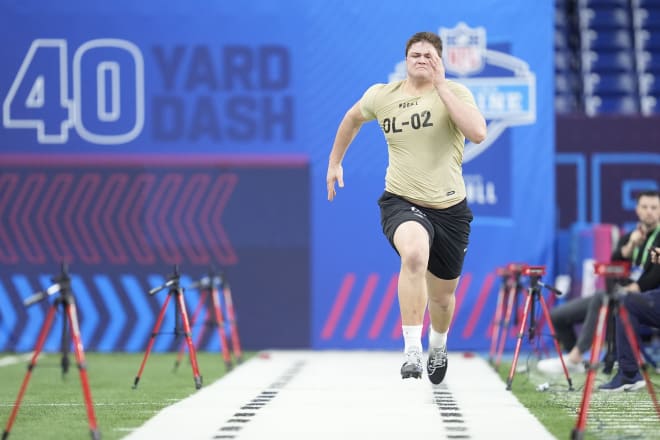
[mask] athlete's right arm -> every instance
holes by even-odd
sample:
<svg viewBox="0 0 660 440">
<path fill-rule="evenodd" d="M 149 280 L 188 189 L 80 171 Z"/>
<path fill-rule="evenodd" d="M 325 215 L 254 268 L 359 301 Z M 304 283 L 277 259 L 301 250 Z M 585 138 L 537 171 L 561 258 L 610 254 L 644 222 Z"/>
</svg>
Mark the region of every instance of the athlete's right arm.
<svg viewBox="0 0 660 440">
<path fill-rule="evenodd" d="M 367 119 L 363 116 L 361 110 L 360 103 L 358 100 L 345 114 L 338 128 L 329 158 L 326 180 L 327 186 L 328 200 L 332 201 L 336 195 L 335 182 L 337 182 L 340 188 L 344 186 L 343 175 L 342 161 L 349 146 L 359 131 L 362 125 Z"/>
</svg>

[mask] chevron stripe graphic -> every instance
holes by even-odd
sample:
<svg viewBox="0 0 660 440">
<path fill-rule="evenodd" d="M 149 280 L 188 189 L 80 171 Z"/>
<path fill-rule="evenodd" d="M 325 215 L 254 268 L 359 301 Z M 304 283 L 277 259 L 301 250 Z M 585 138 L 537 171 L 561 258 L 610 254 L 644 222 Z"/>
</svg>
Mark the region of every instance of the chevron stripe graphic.
<svg viewBox="0 0 660 440">
<path fill-rule="evenodd" d="M 0 279 L 0 351 L 15 351 L 12 347 L 13 343 L 12 338 L 15 333 L 14 330 L 18 321 L 18 316 L 16 310 L 13 306 L 9 293 L 5 287 L 4 283 Z"/>
<path fill-rule="evenodd" d="M 94 282 L 98 291 L 101 292 L 100 298 L 104 303 L 109 313 L 107 324 L 103 326 L 103 333 L 104 337 L 100 339 L 97 348 L 100 351 L 114 351 L 119 344 L 119 338 L 122 334 L 122 331 L 127 321 L 126 313 L 119 299 L 119 294 L 115 289 L 109 277 L 103 274 L 98 274 L 94 276 Z"/>
<path fill-rule="evenodd" d="M 52 261 L 79 262 L 92 265 L 101 263 L 150 265 L 155 263 L 176 264 L 182 263 L 232 265 L 237 262 L 237 255 L 221 222 L 223 213 L 238 181 L 237 175 L 231 172 L 221 173 L 206 171 L 160 173 L 156 172 L 74 172 L 55 171 L 48 173 L 38 172 L 6 173 L 0 179 L 0 264 L 28 263 L 42 264 Z"/>
<path fill-rule="evenodd" d="M 24 320 L 25 325 L 18 334 L 16 351 L 20 352 L 33 350 L 36 342 L 38 333 L 45 319 L 45 311 L 47 306 L 44 306 L 42 302 L 26 308 L 22 307 L 25 312 Z M 41 290 L 35 287 L 31 284 L 26 276 L 19 274 L 14 274 L 11 278 L 17 292 L 28 292 L 21 298 L 21 302 L 32 293 Z"/>
<path fill-rule="evenodd" d="M 133 323 L 129 338 L 124 345 L 124 349 L 131 352 L 140 351 L 145 347 L 155 322 L 155 318 L 156 314 L 152 312 L 148 299 L 146 284 L 144 288 L 135 276 L 127 275 L 121 275 L 121 284 L 133 306 L 133 310 L 135 310 L 138 317 Z"/>
<path fill-rule="evenodd" d="M 81 339 L 86 350 L 101 351 L 126 351 L 135 352 L 144 350 L 153 330 L 157 316 L 168 293 L 167 288 L 150 297 L 148 289 L 165 283 L 163 275 L 153 274 L 140 277 L 133 275 L 114 275 L 98 273 L 85 277 L 75 274 L 71 274 L 71 288 L 77 309 Z M 0 300 L 3 306 L 0 310 L 0 350 L 23 351 L 33 350 L 48 311 L 52 307 L 59 293 L 55 293 L 27 307 L 23 305 L 23 300 L 34 293 L 45 290 L 53 284 L 52 275 L 40 274 L 34 275 L 14 274 L 10 280 L 0 279 Z M 170 301 L 154 347 L 154 351 L 170 351 L 179 348 L 173 334 L 177 309 L 174 302 Z M 65 316 L 62 308 L 58 307 L 44 344 L 44 351 L 61 352 L 62 330 Z M 184 298 L 190 319 L 191 307 L 199 301 L 199 292 L 195 289 L 188 289 L 184 287 L 193 283 L 188 275 L 181 275 L 181 284 L 184 289 Z M 193 336 L 202 329 L 202 319 L 193 330 Z M 214 335 L 211 340 L 217 339 Z"/>
<path fill-rule="evenodd" d="M 19 178 L 16 173 L 6 173 L 4 174 L 0 174 L 0 213 L 6 213 L 8 210 L 9 201 L 18 184 Z M 20 258 L 6 232 L 7 228 L 6 226 L 2 224 L 5 216 L 0 215 L 0 260 L 6 263 L 11 264 L 17 263 Z"/>
</svg>

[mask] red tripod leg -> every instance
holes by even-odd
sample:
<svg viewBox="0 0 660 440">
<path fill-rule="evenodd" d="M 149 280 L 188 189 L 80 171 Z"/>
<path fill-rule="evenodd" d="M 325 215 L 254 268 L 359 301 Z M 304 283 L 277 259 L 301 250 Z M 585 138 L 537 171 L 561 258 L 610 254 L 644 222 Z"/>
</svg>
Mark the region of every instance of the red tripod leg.
<svg viewBox="0 0 660 440">
<path fill-rule="evenodd" d="M 157 335 L 163 320 L 169 302 L 171 298 L 171 294 L 168 294 L 160 311 L 156 322 L 151 335 L 141 364 L 138 373 L 136 377 L 132 388 L 136 389 L 140 379 L 145 366 L 146 362 L 154 344 L 156 335 Z"/>
<path fill-rule="evenodd" d="M 202 385 L 202 381 L 198 366 L 195 347 L 192 341 L 190 327 L 187 313 L 181 289 L 176 294 L 176 300 L 178 303 L 183 325 L 184 326 L 185 340 L 188 346 L 190 359 L 192 367 L 195 385 L 196 389 L 200 389 Z"/>
<path fill-rule="evenodd" d="M 512 364 L 507 381 L 507 385 L 506 389 L 511 391 L 511 387 L 519 355 L 521 345 L 524 333 L 524 329 L 528 314 L 531 307 L 531 302 L 533 299 L 533 294 L 529 291 L 525 302 L 523 314 L 519 332 L 517 336 L 517 340 Z"/>
<path fill-rule="evenodd" d="M 199 300 L 191 319 L 191 326 L 194 326 L 197 321 L 197 318 L 206 300 L 207 290 L 205 289 L 201 291 Z M 178 369 L 183 357 L 185 346 L 185 339 L 181 344 L 175 363 L 174 370 Z M 204 332 L 204 327 L 203 326 L 198 338 L 197 345 L 198 347 Z"/>
<path fill-rule="evenodd" d="M 97 427 L 97 423 L 94 410 L 91 392 L 88 380 L 84 350 L 80 334 L 75 303 L 71 302 L 65 305 L 65 309 L 68 319 L 71 331 L 71 337 L 74 345 L 74 349 L 80 376 L 88 419 L 92 438 L 95 439 L 100 439 L 100 434 Z"/>
<path fill-rule="evenodd" d="M 590 359 L 588 371 L 584 387 L 582 400 L 576 425 L 572 432 L 571 439 L 576 440 L 583 439 L 587 417 L 595 376 L 598 369 L 599 358 L 603 340 L 605 327 L 609 313 L 609 298 L 605 297 L 601 306 L 599 312 L 596 330 L 593 339 Z"/>
<path fill-rule="evenodd" d="M 52 324 L 57 305 L 55 303 L 49 310 L 47 314 L 46 319 L 40 331 L 34 351 L 25 376 L 21 386 L 16 400 L 5 429 L 2 438 L 5 439 L 8 437 L 22 401 L 24 395 L 31 377 L 32 371 L 36 365 L 38 357 L 41 352 L 47 336 Z"/>
<path fill-rule="evenodd" d="M 195 347 L 198 348 L 200 346 L 206 331 L 207 325 L 209 324 L 204 324 L 206 325 L 202 325 L 202 327 L 198 333 L 195 343 Z M 210 310 L 206 310 L 205 312 L 204 323 L 208 323 L 210 319 L 211 312 Z M 185 340 L 184 338 L 183 344 L 185 347 Z"/>
<path fill-rule="evenodd" d="M 517 292 L 515 282 L 509 289 L 507 294 L 506 303 L 506 307 L 503 328 L 500 333 L 500 338 L 498 350 L 495 365 L 495 370 L 499 369 L 499 367 L 504 349 L 506 340 L 507 339 L 511 323 L 511 317 L 513 313 L 514 303 L 514 298 Z"/>
<path fill-rule="evenodd" d="M 504 299 L 506 288 L 503 284 L 498 291 L 497 303 L 496 306 L 495 315 L 493 319 L 492 328 L 491 343 L 489 355 L 489 359 L 492 364 L 494 362 L 497 345 L 499 338 L 500 329 L 502 324 L 503 309 Z"/>
<path fill-rule="evenodd" d="M 232 298 L 231 291 L 229 286 L 226 282 L 223 287 L 223 291 L 225 303 L 227 310 L 228 321 L 229 321 L 231 332 L 232 347 L 234 355 L 239 364 L 242 360 L 242 354 L 238 331 L 237 329 L 235 313 Z"/>
<path fill-rule="evenodd" d="M 625 307 L 620 302 L 618 311 L 628 340 L 632 348 L 638 365 L 645 380 L 647 389 L 652 400 L 657 414 L 660 418 L 660 406 L 647 370 L 648 365 L 644 360 L 641 354 L 641 350 L 629 319 L 629 314 Z"/>
<path fill-rule="evenodd" d="M 553 324 L 551 320 L 547 305 L 542 295 L 539 295 L 541 307 L 543 312 L 544 319 L 547 321 L 554 344 L 562 365 L 563 370 L 569 386 L 569 390 L 573 391 L 572 380 L 566 367 L 563 357 L 560 345 L 559 344 Z M 541 324 L 539 324 L 540 329 Z"/>
<path fill-rule="evenodd" d="M 217 325 L 219 338 L 224 361 L 227 372 L 232 368 L 232 363 L 227 341 L 224 322 L 222 315 L 218 293 L 217 289 L 213 288 L 211 292 L 216 325 Z"/>
</svg>

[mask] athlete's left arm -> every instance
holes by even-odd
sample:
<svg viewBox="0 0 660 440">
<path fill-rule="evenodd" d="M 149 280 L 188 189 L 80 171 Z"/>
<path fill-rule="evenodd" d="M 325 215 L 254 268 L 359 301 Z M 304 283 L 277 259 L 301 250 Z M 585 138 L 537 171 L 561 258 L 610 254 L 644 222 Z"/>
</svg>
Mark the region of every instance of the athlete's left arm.
<svg viewBox="0 0 660 440">
<path fill-rule="evenodd" d="M 475 143 L 480 143 L 485 140 L 487 133 L 486 123 L 484 118 L 478 108 L 462 100 L 452 92 L 445 78 L 445 71 L 441 58 L 435 54 L 431 59 L 431 64 L 434 71 L 434 85 L 438 95 L 445 105 L 454 124 L 459 128 L 466 138 Z"/>
</svg>

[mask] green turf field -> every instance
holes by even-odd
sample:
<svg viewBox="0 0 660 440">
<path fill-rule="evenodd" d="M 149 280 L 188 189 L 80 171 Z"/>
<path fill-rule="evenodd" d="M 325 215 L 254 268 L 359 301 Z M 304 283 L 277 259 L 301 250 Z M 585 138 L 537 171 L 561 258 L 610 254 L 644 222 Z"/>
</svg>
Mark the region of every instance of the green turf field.
<svg viewBox="0 0 660 440">
<path fill-rule="evenodd" d="M 88 373 L 98 426 L 103 439 L 120 439 L 132 429 L 139 426 L 163 408 L 195 392 L 192 369 L 186 356 L 174 374 L 173 372 L 177 355 L 173 353 L 154 353 L 150 354 L 137 388 L 131 389 L 144 355 L 140 354 L 107 354 L 87 353 Z M 78 371 L 73 364 L 63 379 L 59 354 L 47 354 L 37 362 L 9 438 L 14 439 L 91 439 Z M 29 361 L 24 361 L 17 364 L 0 367 L 0 422 L 4 431 Z M 204 383 L 212 383 L 225 373 L 224 362 L 220 354 L 199 352 L 197 358 Z"/>
<path fill-rule="evenodd" d="M 554 435 L 559 439 L 570 439 L 572 431 L 576 425 L 579 410 L 584 397 L 584 384 L 587 374 L 570 374 L 574 391 L 570 391 L 568 382 L 564 374 L 550 377 L 539 373 L 535 366 L 537 362 L 534 357 L 520 358 L 517 371 L 513 376 L 511 390 L 516 396 L 546 427 Z M 598 385 L 609 381 L 612 377 L 599 371 L 595 378 L 589 405 L 585 439 L 660 439 L 660 418 L 656 413 L 650 396 L 646 388 L 633 392 L 598 392 Z M 510 372 L 511 362 L 503 362 L 498 371 L 505 387 Z M 655 386 L 656 395 L 658 394 L 660 375 L 650 369 L 650 377 Z M 547 384 L 547 389 L 543 391 L 538 390 L 539 385 Z"/>
<path fill-rule="evenodd" d="M 177 356 L 173 353 L 159 353 L 150 355 L 137 389 L 131 389 L 144 354 L 109 354 L 87 353 L 88 371 L 98 426 L 103 439 L 120 439 L 134 428 L 138 427 L 161 409 L 195 392 L 192 370 L 186 357 L 174 374 L 173 369 Z M 14 439 L 89 439 L 90 435 L 78 370 L 73 366 L 63 378 L 59 354 L 47 354 L 37 363 L 9 438 Z M 519 360 L 518 367 L 527 371 L 518 371 L 513 378 L 512 391 L 558 439 L 569 439 L 577 417 L 577 411 L 583 398 L 582 387 L 586 375 L 572 375 L 574 391 L 568 391 L 568 384 L 564 376 L 550 378 L 535 372 L 534 361 L 528 358 Z M 604 393 L 595 391 L 592 396 L 585 439 L 660 439 L 660 424 L 647 391 L 644 389 L 633 393 Z M 3 432 L 26 371 L 28 360 L 0 368 L 0 421 Z M 205 385 L 209 384 L 225 374 L 224 362 L 218 353 L 199 352 L 197 357 Z M 498 369 L 505 389 L 510 365 L 504 362 Z M 609 378 L 601 373 L 596 378 L 596 386 Z M 537 391 L 537 386 L 547 382 L 550 387 L 545 391 Z M 652 373 L 651 377 L 656 386 L 660 381 L 660 375 Z M 0 359 L 11 355 L 5 353 Z"/>
</svg>

